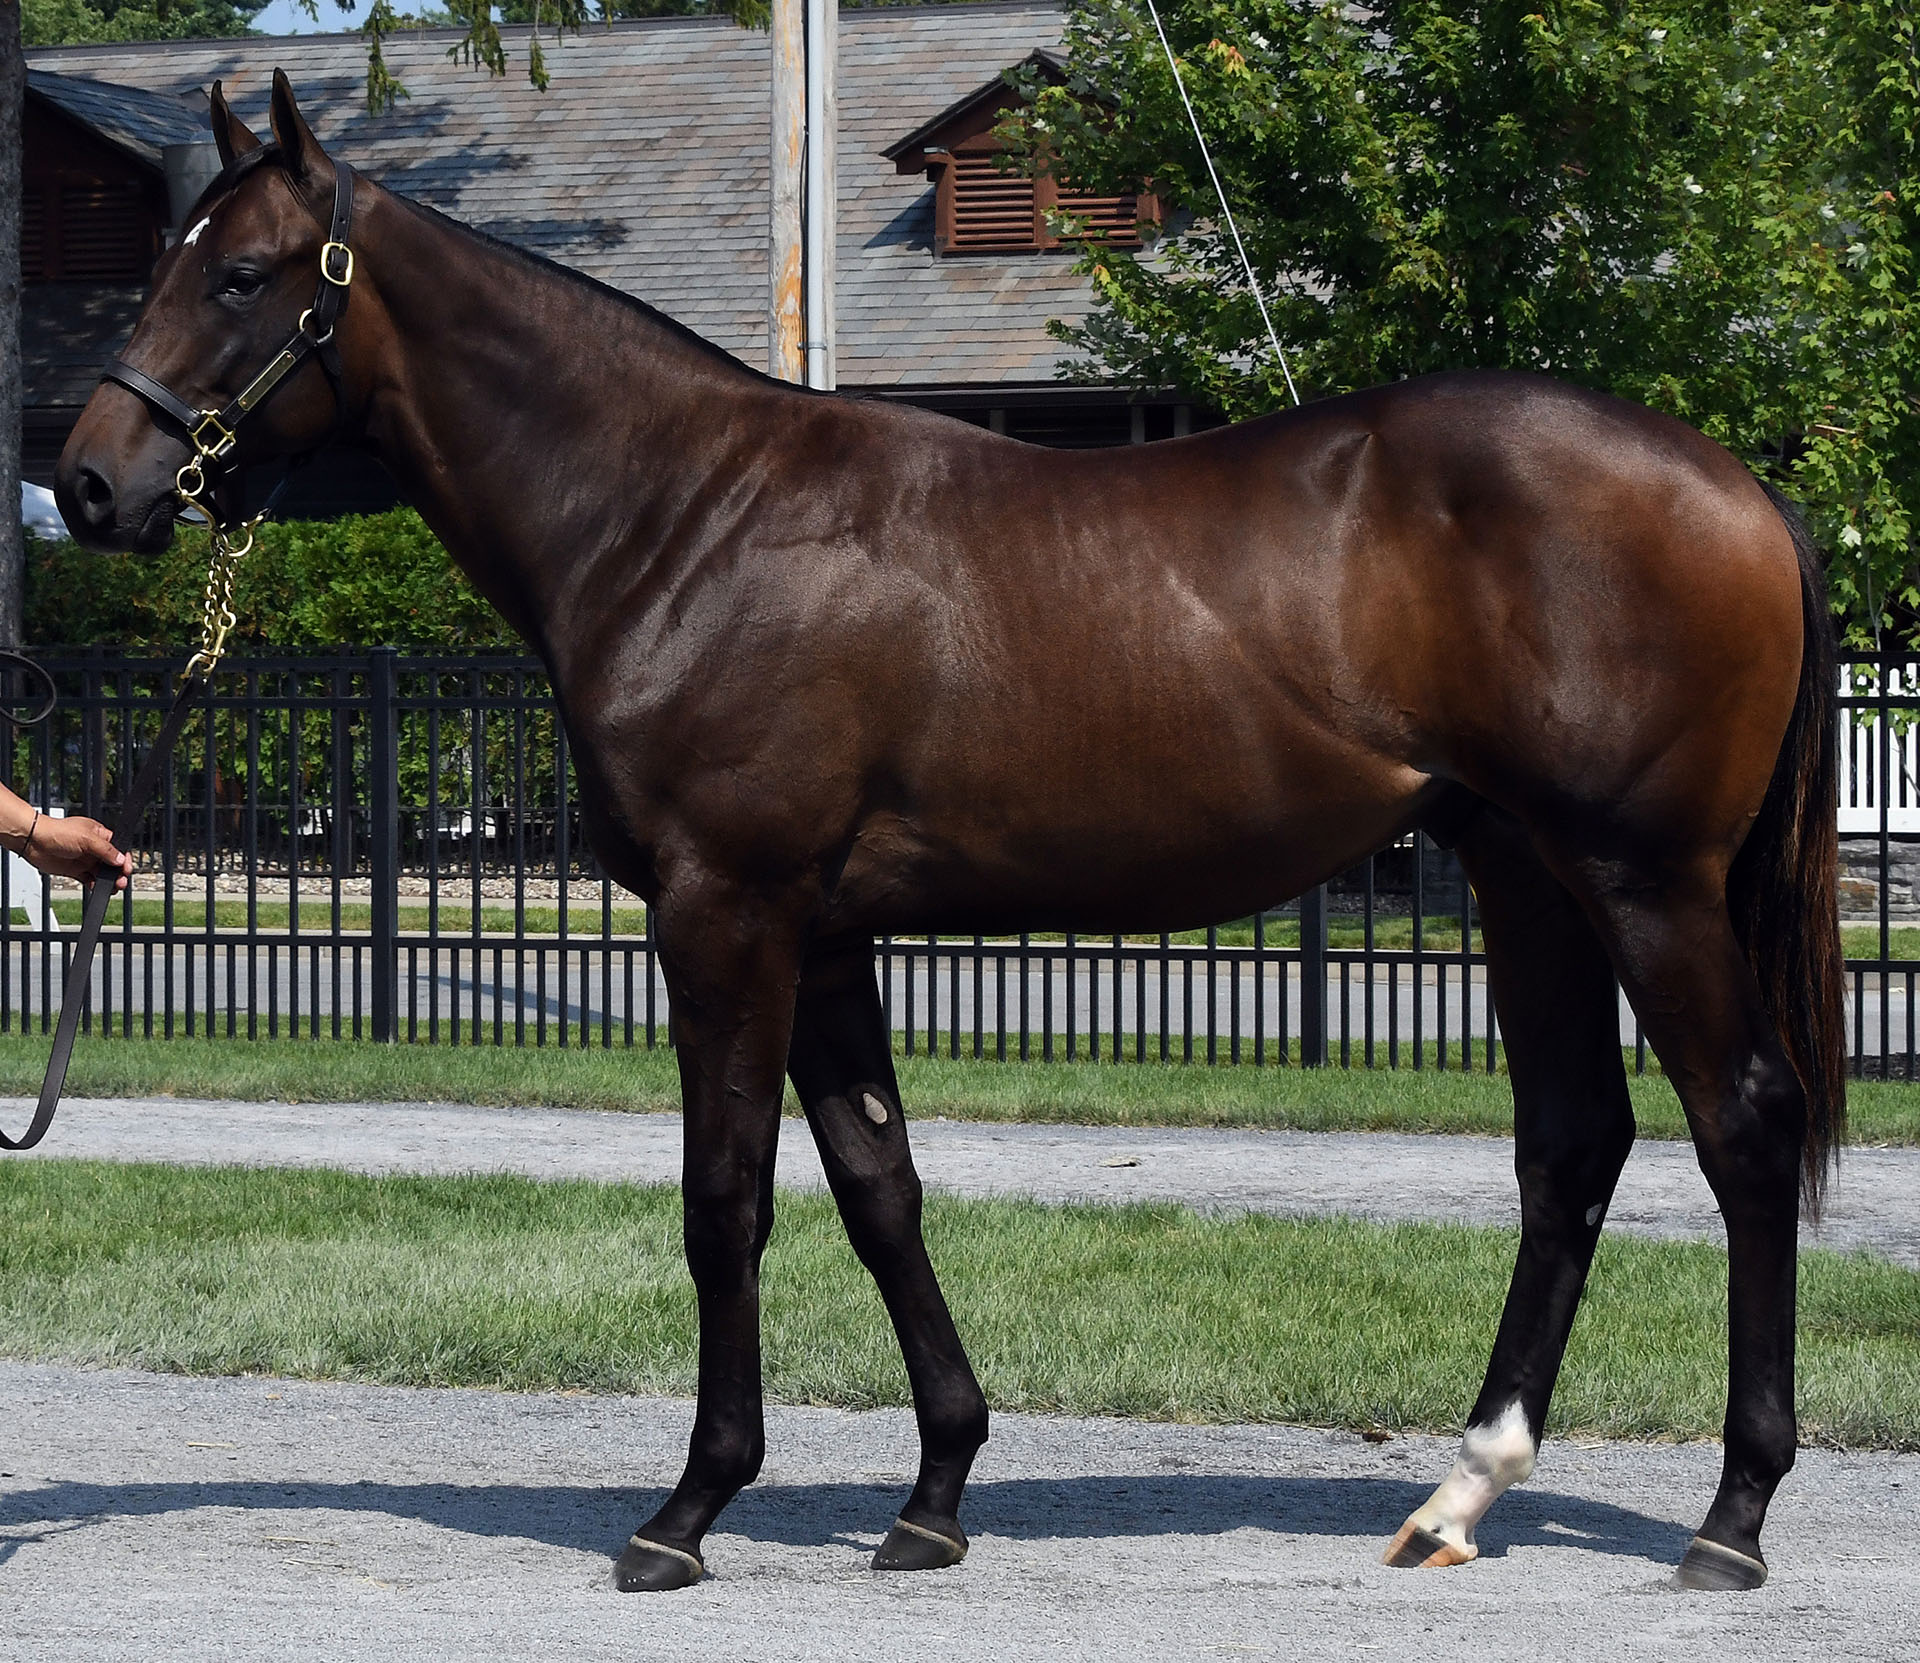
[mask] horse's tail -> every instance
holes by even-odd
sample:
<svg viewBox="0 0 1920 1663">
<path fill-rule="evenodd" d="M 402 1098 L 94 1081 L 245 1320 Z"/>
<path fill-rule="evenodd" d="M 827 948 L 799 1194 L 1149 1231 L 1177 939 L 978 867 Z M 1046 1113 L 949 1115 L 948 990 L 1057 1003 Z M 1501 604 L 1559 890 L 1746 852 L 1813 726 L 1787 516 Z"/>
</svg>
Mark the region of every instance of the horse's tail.
<svg viewBox="0 0 1920 1663">
<path fill-rule="evenodd" d="M 1729 874 L 1729 904 L 1734 926 L 1806 1096 L 1807 1116 L 1802 1156 L 1802 1193 L 1810 1214 L 1817 1215 L 1831 1162 L 1845 1130 L 1846 1071 L 1843 958 L 1838 925 L 1838 867 L 1835 646 L 1822 556 L 1797 508 L 1782 494 L 1761 482 L 1792 537 L 1798 559 L 1803 603 L 1803 653 L 1796 699 L 1763 806 Z"/>
</svg>

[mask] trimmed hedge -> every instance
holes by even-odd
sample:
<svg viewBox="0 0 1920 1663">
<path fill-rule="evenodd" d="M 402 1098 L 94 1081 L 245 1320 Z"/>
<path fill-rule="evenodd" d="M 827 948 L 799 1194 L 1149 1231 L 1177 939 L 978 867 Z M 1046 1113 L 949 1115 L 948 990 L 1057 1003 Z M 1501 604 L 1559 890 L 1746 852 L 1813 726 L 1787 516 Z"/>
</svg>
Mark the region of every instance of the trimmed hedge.
<svg viewBox="0 0 1920 1663">
<path fill-rule="evenodd" d="M 270 523 L 260 528 L 236 584 L 237 650 L 315 651 L 386 644 L 419 651 L 518 650 L 523 643 L 470 585 L 414 510 L 402 509 L 330 521 Z M 73 543 L 28 540 L 25 607 L 26 638 L 37 645 L 104 645 L 162 654 L 187 650 L 198 640 L 207 566 L 206 533 L 181 529 L 168 551 L 156 556 L 89 553 Z"/>
</svg>

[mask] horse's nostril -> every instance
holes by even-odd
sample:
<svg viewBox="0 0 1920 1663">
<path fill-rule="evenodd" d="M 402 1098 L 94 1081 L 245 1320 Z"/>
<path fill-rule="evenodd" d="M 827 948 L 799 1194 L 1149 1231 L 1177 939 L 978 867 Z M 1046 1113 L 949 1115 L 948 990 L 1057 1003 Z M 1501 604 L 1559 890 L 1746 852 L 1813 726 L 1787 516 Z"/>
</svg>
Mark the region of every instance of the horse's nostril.
<svg viewBox="0 0 1920 1663">
<path fill-rule="evenodd" d="M 89 525 L 95 528 L 103 528 L 111 522 L 114 508 L 114 492 L 106 478 L 96 470 L 83 465 L 78 471 L 77 494 L 79 505 Z"/>
</svg>

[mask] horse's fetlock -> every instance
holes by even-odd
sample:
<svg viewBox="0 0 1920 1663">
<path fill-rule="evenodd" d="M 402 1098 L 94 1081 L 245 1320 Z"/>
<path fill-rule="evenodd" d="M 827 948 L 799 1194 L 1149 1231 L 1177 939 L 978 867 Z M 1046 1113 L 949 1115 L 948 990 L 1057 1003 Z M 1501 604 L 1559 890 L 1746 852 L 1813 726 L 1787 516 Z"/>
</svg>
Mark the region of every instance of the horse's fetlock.
<svg viewBox="0 0 1920 1663">
<path fill-rule="evenodd" d="M 931 1452 L 936 1450 L 943 1456 L 962 1454 L 969 1457 L 987 1442 L 989 1437 L 989 1410 L 983 1395 L 974 1387 L 929 1394 L 922 1411 L 921 1424 L 923 1442 Z"/>
<path fill-rule="evenodd" d="M 1768 1495 L 1795 1465 L 1798 1445 L 1797 1427 L 1790 1415 L 1784 1416 L 1762 1411 L 1737 1417 L 1730 1413 L 1723 1430 L 1727 1469 Z"/>
<path fill-rule="evenodd" d="M 690 1477 L 696 1475 L 702 1487 L 729 1494 L 746 1487 L 756 1480 L 763 1466 L 766 1448 L 764 1432 L 730 1428 L 712 1433 L 691 1453 L 688 1469 Z"/>
</svg>

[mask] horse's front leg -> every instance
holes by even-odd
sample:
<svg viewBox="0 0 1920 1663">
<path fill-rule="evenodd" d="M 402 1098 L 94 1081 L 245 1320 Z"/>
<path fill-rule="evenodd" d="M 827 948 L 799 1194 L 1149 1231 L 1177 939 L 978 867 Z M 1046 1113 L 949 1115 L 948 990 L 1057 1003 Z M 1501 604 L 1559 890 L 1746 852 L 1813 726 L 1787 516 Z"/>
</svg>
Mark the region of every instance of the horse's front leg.
<svg viewBox="0 0 1920 1663">
<path fill-rule="evenodd" d="M 988 1410 L 936 1278 L 921 1232 L 922 1187 L 912 1161 L 891 1052 L 891 1038 L 876 984 L 870 937 L 814 946 L 802 973 L 789 1069 L 814 1134 L 828 1182 L 857 1255 L 874 1278 L 894 1324 L 905 1358 L 922 1444 L 920 1472 L 912 1493 L 872 1562 L 876 1570 L 932 1569 L 956 1564 L 969 1545 L 957 1517 L 961 1496 L 976 1453 L 986 1439 Z"/>
<path fill-rule="evenodd" d="M 656 909 L 684 1100 L 683 1212 L 685 1253 L 697 1294 L 699 1337 L 697 1410 L 684 1474 L 663 1507 L 634 1534 L 615 1566 L 616 1586 L 627 1593 L 685 1587 L 704 1576 L 701 1540 L 729 1500 L 758 1474 L 764 1454 L 759 1311 L 759 1267 L 773 1221 L 774 1157 L 800 958 L 799 908 L 709 882 L 662 898 Z"/>
</svg>

